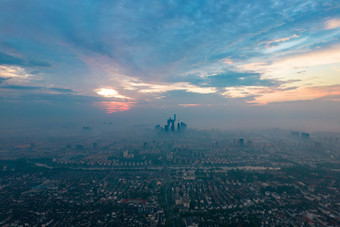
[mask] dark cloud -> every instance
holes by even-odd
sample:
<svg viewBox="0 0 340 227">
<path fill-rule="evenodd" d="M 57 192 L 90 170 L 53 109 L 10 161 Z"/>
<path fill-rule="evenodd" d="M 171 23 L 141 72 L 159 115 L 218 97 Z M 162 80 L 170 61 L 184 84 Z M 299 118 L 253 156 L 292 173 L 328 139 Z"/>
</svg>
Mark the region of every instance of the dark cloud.
<svg viewBox="0 0 340 227">
<path fill-rule="evenodd" d="M 24 60 L 20 58 L 16 57 L 0 52 L 0 65 L 22 65 L 24 64 Z"/>
<path fill-rule="evenodd" d="M 226 72 L 211 76 L 202 77 L 197 75 L 189 75 L 185 77 L 179 77 L 173 78 L 173 81 L 182 81 L 189 82 L 192 84 L 203 87 L 215 87 L 219 88 L 223 87 L 244 86 L 277 86 L 283 83 L 277 80 L 261 79 L 261 73 L 238 72 L 232 71 L 226 71 Z"/>
<path fill-rule="evenodd" d="M 5 81 L 11 78 L 4 78 L 0 77 L 0 85 Z"/>
<path fill-rule="evenodd" d="M 68 93 L 75 92 L 71 89 L 57 88 L 49 88 L 47 89 L 59 92 L 64 92 Z"/>
<path fill-rule="evenodd" d="M 30 60 L 32 61 L 28 61 L 26 65 L 26 66 L 30 66 L 45 67 L 51 67 L 52 65 L 47 62 L 35 60 Z"/>
<path fill-rule="evenodd" d="M 21 58 L 10 55 L 0 52 L 0 65 L 14 65 L 32 67 L 36 67 L 34 66 L 41 67 L 48 67 L 52 66 L 48 63 L 43 61 L 32 60 L 29 60 L 27 61 Z"/>
<path fill-rule="evenodd" d="M 56 91 L 62 93 L 70 93 L 75 92 L 71 89 L 57 88 L 50 88 L 35 86 L 29 86 L 11 85 L 6 85 L 4 86 L 0 86 L 0 90 L 2 87 L 3 89 L 20 90 L 45 90 Z"/>
<path fill-rule="evenodd" d="M 28 86 L 12 85 L 4 85 L 6 86 L 1 86 L 0 88 L 8 89 L 17 90 L 38 90 L 42 89 L 42 87 Z"/>
<path fill-rule="evenodd" d="M 269 86 L 276 85 L 278 81 L 261 79 L 261 75 L 258 73 L 247 73 L 231 72 L 227 72 L 225 73 L 207 77 L 208 83 L 210 86 L 219 87 L 224 87 L 243 86 Z"/>
<path fill-rule="evenodd" d="M 51 102 L 72 104 L 77 103 L 90 104 L 93 102 L 97 101 L 101 101 L 104 99 L 100 97 L 98 97 L 86 96 L 73 93 L 68 93 L 64 92 L 66 93 L 58 93 L 56 94 L 52 93 L 53 94 L 47 93 L 28 93 L 24 95 L 21 99 L 22 100 L 28 102 L 28 103 L 33 101 L 37 103 L 42 102 Z M 8 98 L 8 102 L 12 101 L 11 98 Z"/>
</svg>

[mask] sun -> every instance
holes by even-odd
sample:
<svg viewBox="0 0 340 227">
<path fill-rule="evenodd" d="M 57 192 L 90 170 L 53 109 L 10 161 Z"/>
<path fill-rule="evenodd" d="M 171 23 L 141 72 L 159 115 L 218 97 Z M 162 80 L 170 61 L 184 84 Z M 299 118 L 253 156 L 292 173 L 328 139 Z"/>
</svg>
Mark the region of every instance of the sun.
<svg viewBox="0 0 340 227">
<path fill-rule="evenodd" d="M 101 88 L 94 91 L 96 92 L 96 93 L 104 97 L 112 98 L 110 97 L 112 97 L 120 99 L 130 99 L 132 98 L 119 94 L 116 90 L 109 88 Z"/>
</svg>

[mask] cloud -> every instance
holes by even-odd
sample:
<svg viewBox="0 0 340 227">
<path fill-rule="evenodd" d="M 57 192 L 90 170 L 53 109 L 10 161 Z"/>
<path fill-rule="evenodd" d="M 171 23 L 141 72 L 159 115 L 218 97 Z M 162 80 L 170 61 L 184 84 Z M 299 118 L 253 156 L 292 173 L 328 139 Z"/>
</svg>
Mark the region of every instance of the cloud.
<svg viewBox="0 0 340 227">
<path fill-rule="evenodd" d="M 280 42 L 284 42 L 289 40 L 293 38 L 297 38 L 300 36 L 295 34 L 294 35 L 286 37 L 280 38 L 274 40 L 268 41 L 266 43 L 267 46 L 271 46 L 269 45 L 274 43 L 275 44 L 276 44 Z"/>
<path fill-rule="evenodd" d="M 5 65 L 3 64 L 10 65 L 23 65 L 24 63 L 24 61 L 20 58 L 13 56 L 0 52 L 0 65 Z"/>
<path fill-rule="evenodd" d="M 325 86 L 305 87 L 301 87 L 296 89 L 286 90 L 277 90 L 266 93 L 267 92 L 262 93 L 252 101 L 249 103 L 262 104 L 266 104 L 276 102 L 282 102 L 302 100 L 311 100 L 323 98 L 328 98 L 334 100 L 333 98 L 339 98 L 340 94 L 340 85 L 334 85 L 332 86 Z"/>
<path fill-rule="evenodd" d="M 231 58 L 226 58 L 222 59 L 222 62 L 229 65 L 233 65 L 234 62 L 233 61 Z"/>
<path fill-rule="evenodd" d="M 328 64 L 339 63 L 340 63 L 340 47 L 338 44 L 337 46 L 333 46 L 329 48 L 325 49 L 311 51 L 308 53 L 301 54 L 293 56 L 288 57 L 277 61 L 272 65 L 272 67 L 277 68 L 289 68 L 306 67 L 310 67 Z"/>
<path fill-rule="evenodd" d="M 62 92 L 60 93 L 64 92 L 67 93 L 71 93 L 75 91 L 71 89 L 59 88 L 46 88 L 53 91 Z"/>
<path fill-rule="evenodd" d="M 82 94 L 91 95 L 104 102 L 106 97 L 119 100 L 132 99 L 137 102 L 153 100 L 165 95 L 164 104 L 173 103 L 177 106 L 179 102 L 202 104 L 203 97 L 214 103 L 217 97 L 224 100 L 221 94 L 228 96 L 248 96 L 257 97 L 264 93 L 279 92 L 284 86 L 289 87 L 293 80 L 303 80 L 304 84 L 310 83 L 311 73 L 305 68 L 320 63 L 338 62 L 336 52 L 329 51 L 324 57 L 307 56 L 310 52 L 314 54 L 336 40 L 335 31 L 319 31 L 320 22 L 328 18 L 335 18 L 337 5 L 320 1 L 234 1 L 232 5 L 227 1 L 156 1 L 151 4 L 144 0 L 131 4 L 125 1 L 84 1 L 80 2 L 61 0 L 58 3 L 40 0 L 30 2 L 14 1 L 0 1 L 0 6 L 3 10 L 0 16 L 0 65 L 0 78 L 11 78 L 7 83 L 20 85 L 22 90 L 33 91 L 64 92 L 49 88 L 77 91 Z M 28 67 L 40 67 L 39 79 Z M 187 93 L 195 97 L 189 100 L 180 99 Z M 334 27 L 334 22 L 326 22 L 325 28 Z M 266 43 L 271 47 L 264 50 L 260 44 Z M 294 74 L 303 71 L 295 67 L 304 67 L 305 73 Z M 329 83 L 336 83 L 330 78 L 323 80 Z M 175 96 L 173 91 L 178 91 L 182 96 Z M 98 59 L 92 62 L 85 59 Z M 325 78 L 321 74 L 316 76 Z M 5 42 L 12 44 L 6 46 Z"/>
<path fill-rule="evenodd" d="M 6 23 L 0 23 L 0 28 L 6 36 L 19 38 L 44 43 L 49 40 L 51 50 L 53 45 L 68 47 L 77 54 L 109 56 L 113 61 L 118 63 L 128 74 L 136 76 L 142 79 L 146 79 L 183 73 L 193 64 L 211 60 L 216 55 L 225 57 L 244 54 L 254 47 L 253 41 L 257 41 L 260 34 L 264 36 L 272 36 L 273 29 L 282 27 L 290 31 L 296 22 L 303 21 L 305 17 L 320 18 L 319 11 L 329 8 L 318 2 L 305 1 L 289 2 L 280 4 L 275 1 L 269 3 L 246 1 L 230 3 L 218 1 L 190 3 L 192 2 L 170 1 L 158 2 L 152 5 L 148 2 L 143 0 L 131 5 L 123 1 L 109 2 L 111 1 L 97 2 L 93 1 L 78 3 L 62 0 L 57 4 L 44 1 L 37 1 L 29 4 L 20 2 L 21 7 L 15 7 L 20 3 L 15 0 L 0 5 L 5 11 L 1 16 L 0 21 L 11 21 L 11 27 Z M 30 11 L 31 4 L 35 7 L 35 14 Z"/>
<path fill-rule="evenodd" d="M 31 67 L 35 66 L 33 67 L 49 67 L 53 66 L 49 63 L 44 61 L 33 60 L 29 60 L 25 65 L 26 66 Z"/>
<path fill-rule="evenodd" d="M 1 86 L 0 88 L 4 89 L 19 90 L 41 90 L 42 88 L 43 87 L 28 86 L 12 85 L 4 85 L 6 86 Z"/>
<path fill-rule="evenodd" d="M 202 106 L 202 104 L 179 104 L 179 106 L 184 107 L 195 107 Z"/>
<path fill-rule="evenodd" d="M 269 61 L 256 61 L 244 64 L 239 64 L 235 67 L 242 71 L 254 71 L 260 73 L 262 79 L 272 80 L 273 81 L 278 80 L 283 81 L 281 85 L 292 86 L 311 84 L 316 86 L 321 83 L 330 85 L 339 83 L 339 77 L 336 76 L 336 70 L 332 65 L 340 63 L 340 45 L 334 45 L 332 46 L 306 51 L 303 53 L 291 54 L 287 56 L 275 58 Z M 304 73 L 300 72 L 304 71 Z"/>
<path fill-rule="evenodd" d="M 303 87 L 287 89 L 272 88 L 268 87 L 256 86 L 242 86 L 236 87 L 226 88 L 226 90 L 222 95 L 233 98 L 248 98 L 247 103 L 264 105 L 269 103 L 282 102 L 294 101 L 309 100 L 324 98 L 332 99 L 340 97 L 340 85 L 334 85 L 332 86 L 323 86 Z"/>
<path fill-rule="evenodd" d="M 262 79 L 266 79 L 270 81 L 275 81 L 271 85 L 261 84 L 254 86 L 246 84 L 247 86 L 241 84 L 238 86 L 226 87 L 222 95 L 229 98 L 242 98 L 246 99 L 248 103 L 257 104 L 266 104 L 276 102 L 282 102 L 302 100 L 314 100 L 339 95 L 336 89 L 339 89 L 340 80 L 333 65 L 340 63 L 340 46 L 336 45 L 296 54 L 292 54 L 284 57 L 277 57 L 271 61 L 255 62 L 235 65 L 241 70 L 260 72 Z M 280 81 L 275 83 L 276 79 Z"/>
<path fill-rule="evenodd" d="M 264 94 L 264 93 L 273 92 L 273 89 L 268 87 L 260 86 L 237 86 L 235 87 L 229 87 L 225 89 L 226 91 L 221 95 L 232 98 L 243 98 L 247 97 L 258 96 Z"/>
<path fill-rule="evenodd" d="M 208 69 L 199 69 L 201 70 L 191 71 L 189 75 L 178 77 L 171 79 L 174 81 L 184 81 L 193 85 L 203 87 L 212 87 L 216 88 L 238 86 L 242 85 L 247 86 L 264 85 L 262 86 L 278 85 L 282 83 L 282 82 L 276 80 L 264 79 L 260 77 L 262 77 L 261 73 L 245 71 L 245 70 L 234 71 L 226 69 L 211 69 L 210 73 Z"/>
<path fill-rule="evenodd" d="M 5 81 L 11 78 L 1 78 L 0 76 L 0 85 Z"/>
<path fill-rule="evenodd" d="M 263 50 L 263 53 L 268 54 L 273 53 L 275 52 L 289 49 L 293 47 L 299 46 L 307 40 L 307 38 L 302 38 L 300 39 L 288 42 L 281 43 L 275 46 L 267 46 L 267 48 Z"/>
<path fill-rule="evenodd" d="M 171 83 L 163 84 L 159 84 L 145 83 L 137 81 L 127 81 L 125 85 L 125 89 L 130 90 L 135 90 L 141 93 L 163 93 L 171 91 L 182 90 L 186 91 L 187 92 L 203 94 L 209 94 L 216 93 L 217 91 L 218 90 L 214 87 L 201 87 L 194 85 L 191 84 L 187 82 Z"/>
<path fill-rule="evenodd" d="M 32 77 L 33 75 L 29 73 L 22 67 L 18 66 L 0 65 L 0 77 L 7 78 L 25 78 Z"/>
<path fill-rule="evenodd" d="M 340 18 L 333 18 L 335 19 L 331 19 L 325 22 L 324 28 L 327 30 L 338 28 L 340 27 Z"/>
<path fill-rule="evenodd" d="M 253 86 L 266 85 L 266 86 L 278 84 L 279 82 L 274 80 L 264 79 L 261 78 L 261 74 L 260 73 L 238 72 L 228 71 L 224 73 L 211 76 L 208 76 L 204 82 L 209 86 L 218 87 L 223 87 L 244 86 Z"/>
</svg>

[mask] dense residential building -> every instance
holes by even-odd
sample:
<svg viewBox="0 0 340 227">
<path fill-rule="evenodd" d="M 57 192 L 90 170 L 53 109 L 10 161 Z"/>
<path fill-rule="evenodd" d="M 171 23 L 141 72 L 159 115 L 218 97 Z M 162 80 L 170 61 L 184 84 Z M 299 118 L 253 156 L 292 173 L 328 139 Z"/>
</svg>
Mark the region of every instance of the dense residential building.
<svg viewBox="0 0 340 227">
<path fill-rule="evenodd" d="M 338 226 L 340 222 L 339 178 L 338 169 L 340 157 L 338 139 L 321 136 L 314 136 L 307 140 L 297 137 L 291 137 L 289 132 L 243 132 L 244 136 L 240 139 L 240 132 L 187 130 L 185 134 L 170 137 L 151 130 L 147 134 L 135 135 L 129 139 L 113 141 L 109 139 L 83 144 L 76 141 L 72 144 L 52 144 L 48 142 L 36 142 L 34 146 L 21 144 L 9 145 L 1 148 L 0 173 L 0 223 L 4 226 L 33 226 L 37 225 L 54 226 L 66 225 L 103 226 L 117 225 L 130 226 L 196 226 L 225 225 L 251 226 L 282 225 L 302 226 L 306 225 L 325 226 Z"/>
</svg>

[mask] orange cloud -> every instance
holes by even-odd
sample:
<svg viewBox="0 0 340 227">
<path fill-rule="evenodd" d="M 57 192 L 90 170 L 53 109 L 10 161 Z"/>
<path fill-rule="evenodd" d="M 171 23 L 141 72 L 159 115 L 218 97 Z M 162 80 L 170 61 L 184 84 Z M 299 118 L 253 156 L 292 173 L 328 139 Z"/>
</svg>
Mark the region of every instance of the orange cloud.
<svg viewBox="0 0 340 227">
<path fill-rule="evenodd" d="M 199 104 L 179 104 L 179 106 L 184 107 L 193 107 L 202 106 Z"/>
<path fill-rule="evenodd" d="M 334 19 L 333 19 L 326 21 L 325 25 L 325 29 L 328 30 L 338 28 L 340 27 L 340 18 L 336 18 Z"/>
<path fill-rule="evenodd" d="M 107 111 L 105 112 L 111 114 L 109 113 L 120 112 L 130 110 L 135 103 L 136 102 L 111 102 L 103 101 L 101 102 L 96 102 L 95 105 L 99 105 L 99 106 Z"/>
<path fill-rule="evenodd" d="M 224 90 L 226 90 L 222 95 L 227 97 L 236 98 L 242 98 L 252 96 L 256 96 L 265 93 L 273 92 L 273 89 L 263 86 L 239 86 L 235 87 L 229 87 Z"/>
<path fill-rule="evenodd" d="M 222 95 L 226 97 L 235 98 L 239 98 L 256 97 L 247 103 L 263 105 L 270 103 L 292 101 L 311 100 L 323 98 L 327 98 L 333 101 L 339 100 L 340 92 L 340 85 L 333 85 L 331 86 L 321 86 L 305 87 L 301 87 L 294 89 L 282 90 L 284 89 L 266 87 L 262 86 L 245 86 L 231 87 L 224 89 L 226 90 Z"/>
<path fill-rule="evenodd" d="M 223 63 L 230 65 L 234 64 L 233 60 L 230 58 L 224 58 L 223 61 Z"/>
<path fill-rule="evenodd" d="M 275 43 L 284 42 L 289 40 L 293 38 L 298 38 L 299 36 L 295 34 L 294 35 L 286 37 L 281 38 L 274 40 L 268 41 L 266 42 L 267 46 L 268 46 L 273 43 Z"/>
<path fill-rule="evenodd" d="M 340 61 L 340 46 L 338 45 L 336 46 L 331 47 L 333 48 L 319 50 L 304 54 L 300 55 L 292 56 L 278 61 L 271 65 L 270 67 L 275 68 L 273 69 L 280 68 L 278 69 L 285 68 L 309 67 L 328 64 L 339 63 Z"/>
<path fill-rule="evenodd" d="M 330 97 L 334 102 L 334 97 L 339 96 L 340 96 L 340 85 L 334 85 L 332 86 L 328 86 L 306 87 L 301 87 L 296 89 L 288 90 L 273 90 L 273 91 L 269 93 L 265 93 L 265 92 L 257 97 L 252 101 L 248 103 L 260 104 L 264 105 L 265 104 L 276 102 L 296 101 L 303 100 L 311 100 Z"/>
<path fill-rule="evenodd" d="M 272 79 L 290 82 L 283 87 L 291 86 L 289 87 L 296 86 L 300 87 L 305 86 L 307 82 L 309 86 L 330 85 L 336 85 L 340 83 L 340 79 L 336 73 L 338 68 L 337 66 L 340 62 L 340 45 L 335 45 L 328 48 L 322 49 L 318 49 L 304 53 L 294 55 L 278 59 L 274 59 L 272 62 L 250 62 L 246 64 L 241 64 L 236 67 L 242 71 L 254 71 L 261 74 L 261 79 Z M 305 70 L 305 73 L 298 73 Z"/>
<path fill-rule="evenodd" d="M 31 77 L 34 75 L 27 73 L 25 69 L 19 66 L 12 66 L 4 65 L 0 65 L 0 77 L 9 78 L 26 78 Z"/>
</svg>

